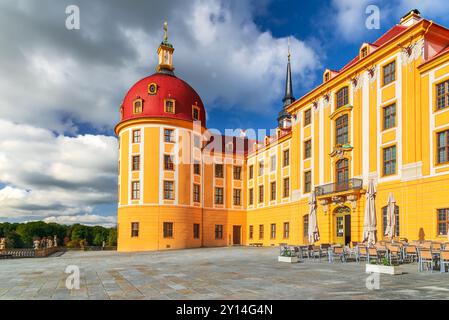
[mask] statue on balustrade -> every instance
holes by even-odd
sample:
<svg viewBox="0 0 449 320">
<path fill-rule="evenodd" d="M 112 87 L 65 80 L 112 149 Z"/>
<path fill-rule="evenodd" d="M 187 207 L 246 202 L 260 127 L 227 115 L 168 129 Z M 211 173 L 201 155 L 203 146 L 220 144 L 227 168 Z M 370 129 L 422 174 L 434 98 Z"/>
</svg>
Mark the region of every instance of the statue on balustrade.
<svg viewBox="0 0 449 320">
<path fill-rule="evenodd" d="M 58 239 L 56 235 L 55 235 L 54 234 L 53 242 L 53 246 L 56 247 L 59 245 L 57 243 Z"/>
<path fill-rule="evenodd" d="M 49 237 L 47 241 L 47 247 L 45 248 L 49 248 L 53 247 L 53 240 Z"/>
<path fill-rule="evenodd" d="M 41 240 L 37 239 L 33 241 L 33 244 L 34 250 L 38 250 L 40 246 L 40 241 Z"/>
<path fill-rule="evenodd" d="M 5 250 L 6 246 L 6 239 L 4 238 L 0 238 L 0 250 Z"/>
</svg>

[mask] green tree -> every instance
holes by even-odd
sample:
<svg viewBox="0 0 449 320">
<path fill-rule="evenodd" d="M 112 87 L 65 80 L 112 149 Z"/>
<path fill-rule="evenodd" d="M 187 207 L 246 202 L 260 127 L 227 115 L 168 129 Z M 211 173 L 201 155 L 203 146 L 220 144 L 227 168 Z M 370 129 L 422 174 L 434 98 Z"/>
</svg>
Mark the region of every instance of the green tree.
<svg viewBox="0 0 449 320">
<path fill-rule="evenodd" d="M 115 228 L 110 228 L 109 230 L 108 239 L 107 244 L 108 242 L 108 246 L 117 246 L 117 229 Z"/>
</svg>

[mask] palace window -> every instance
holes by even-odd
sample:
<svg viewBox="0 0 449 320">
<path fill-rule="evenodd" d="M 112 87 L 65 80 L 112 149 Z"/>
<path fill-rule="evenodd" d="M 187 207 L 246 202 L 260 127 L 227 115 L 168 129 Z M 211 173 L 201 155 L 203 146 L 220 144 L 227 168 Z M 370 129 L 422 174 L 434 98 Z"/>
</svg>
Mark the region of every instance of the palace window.
<svg viewBox="0 0 449 320">
<path fill-rule="evenodd" d="M 283 167 L 289 166 L 289 150 L 284 150 L 283 153 Z"/>
<path fill-rule="evenodd" d="M 336 97 L 336 108 L 339 108 L 348 104 L 349 103 L 348 96 L 348 87 L 343 87 L 337 92 Z"/>
<path fill-rule="evenodd" d="M 133 112 L 134 114 L 138 114 L 142 113 L 142 109 L 143 109 L 142 105 L 143 103 L 141 99 L 138 99 L 134 101 L 133 106 Z"/>
<path fill-rule="evenodd" d="M 254 231 L 253 225 L 250 225 L 249 228 L 249 239 L 251 240 L 253 239 L 253 235 Z"/>
<path fill-rule="evenodd" d="M 262 160 L 260 161 L 259 162 L 259 168 L 258 175 L 261 176 L 264 174 L 264 161 Z"/>
<path fill-rule="evenodd" d="M 437 229 L 438 235 L 443 236 L 448 234 L 449 220 L 449 208 L 445 208 L 443 209 L 438 209 L 437 212 Z"/>
<path fill-rule="evenodd" d="M 175 101 L 170 99 L 171 100 L 164 100 L 164 109 L 165 113 L 175 114 Z"/>
<path fill-rule="evenodd" d="M 217 204 L 222 205 L 223 203 L 223 188 L 219 187 L 216 187 L 215 190 L 215 204 Z"/>
<path fill-rule="evenodd" d="M 271 234 L 270 232 L 270 237 L 271 239 L 275 239 L 276 237 L 276 224 L 271 224 L 270 228 Z"/>
<path fill-rule="evenodd" d="M 348 143 L 348 115 L 344 114 L 346 115 L 340 116 L 342 117 L 337 118 L 336 123 L 336 145 L 343 145 Z"/>
<path fill-rule="evenodd" d="M 200 201 L 200 185 L 196 184 L 194 184 L 193 187 L 193 201 L 197 203 L 201 202 Z"/>
<path fill-rule="evenodd" d="M 311 109 L 309 109 L 304 112 L 304 126 L 310 125 L 311 123 Z"/>
<path fill-rule="evenodd" d="M 448 130 L 441 132 L 437 133 L 437 153 L 438 151 L 437 158 L 437 163 L 440 164 L 444 163 L 449 162 L 449 130 Z"/>
<path fill-rule="evenodd" d="M 311 190 L 312 175 L 311 171 L 308 171 L 304 173 L 304 193 L 308 193 L 312 191 Z"/>
<path fill-rule="evenodd" d="M 263 203 L 264 199 L 264 186 L 262 185 L 260 186 L 259 187 L 259 203 Z"/>
<path fill-rule="evenodd" d="M 197 148 L 201 148 L 201 140 L 200 136 L 196 135 L 193 136 L 194 142 L 194 147 Z"/>
<path fill-rule="evenodd" d="M 363 58 L 367 56 L 368 54 L 368 47 L 366 46 L 362 48 L 361 51 L 361 58 Z"/>
<path fill-rule="evenodd" d="M 215 239 L 220 240 L 218 239 L 223 239 L 223 225 L 215 225 Z"/>
<path fill-rule="evenodd" d="M 140 181 L 132 181 L 132 200 L 136 200 L 140 199 Z"/>
<path fill-rule="evenodd" d="M 193 224 L 193 235 L 194 239 L 199 239 L 200 237 L 200 224 Z"/>
<path fill-rule="evenodd" d="M 234 180 L 241 180 L 241 166 L 234 166 L 233 169 L 233 174 Z"/>
<path fill-rule="evenodd" d="M 259 238 L 261 241 L 264 237 L 264 225 L 259 225 Z"/>
<path fill-rule="evenodd" d="M 131 237 L 138 237 L 139 235 L 139 222 L 132 222 L 131 225 Z"/>
<path fill-rule="evenodd" d="M 140 143 L 141 141 L 141 132 L 138 128 L 137 130 L 133 130 L 133 135 L 132 142 L 135 143 Z"/>
<path fill-rule="evenodd" d="M 195 175 L 199 175 L 201 174 L 200 167 L 200 163 L 196 160 L 195 159 L 193 166 L 194 173 Z"/>
<path fill-rule="evenodd" d="M 164 142 L 171 143 L 175 142 L 174 141 L 174 130 L 170 129 L 164 129 Z"/>
<path fill-rule="evenodd" d="M 271 182 L 270 185 L 271 192 L 270 195 L 270 201 L 272 201 L 276 200 L 276 182 Z"/>
<path fill-rule="evenodd" d="M 395 205 L 395 209 L 394 210 L 396 223 L 395 230 L 395 235 L 393 236 L 399 236 L 400 225 L 399 212 L 399 206 Z M 383 233 L 385 236 L 387 224 L 387 216 L 388 206 L 386 206 L 382 208 L 382 213 L 383 229 Z"/>
<path fill-rule="evenodd" d="M 254 169 L 253 165 L 252 164 L 249 168 L 249 179 L 253 179 Z"/>
<path fill-rule="evenodd" d="M 304 215 L 303 218 L 303 236 L 304 238 L 308 238 L 308 231 L 309 221 L 309 217 L 308 215 Z"/>
<path fill-rule="evenodd" d="M 164 199 L 167 200 L 173 200 L 174 198 L 174 182 L 172 181 L 164 181 Z"/>
<path fill-rule="evenodd" d="M 445 80 L 447 81 L 437 84 L 436 89 L 436 106 L 437 110 L 440 110 L 445 108 L 449 106 L 449 80 Z"/>
<path fill-rule="evenodd" d="M 140 156 L 138 155 L 134 156 L 132 156 L 132 169 L 133 171 L 137 171 L 140 170 Z"/>
<path fill-rule="evenodd" d="M 223 178 L 223 164 L 215 164 L 215 177 L 218 178 Z"/>
<path fill-rule="evenodd" d="M 163 225 L 163 237 L 166 238 L 173 238 L 173 223 L 171 222 L 164 222 Z"/>
<path fill-rule="evenodd" d="M 383 108 L 383 128 L 384 130 L 395 127 L 396 125 L 396 104 L 392 104 Z"/>
<path fill-rule="evenodd" d="M 174 166 L 173 157 L 172 155 L 164 155 L 164 170 L 168 170 L 172 171 L 174 170 Z"/>
<path fill-rule="evenodd" d="M 270 159 L 270 171 L 272 172 L 276 170 L 276 155 L 272 155 Z"/>
<path fill-rule="evenodd" d="M 288 239 L 289 237 L 289 222 L 284 222 L 283 227 L 284 225 L 283 232 L 283 237 L 284 239 Z"/>
<path fill-rule="evenodd" d="M 383 149 L 383 174 L 384 176 L 389 175 L 391 175 L 396 173 L 396 146 L 392 146 Z"/>
<path fill-rule="evenodd" d="M 290 185 L 289 178 L 284 178 L 283 181 L 283 196 L 284 198 L 289 197 L 290 193 L 289 189 Z"/>
<path fill-rule="evenodd" d="M 307 159 L 311 157 L 311 146 L 312 148 L 311 140 L 308 140 L 304 142 L 304 159 Z"/>
<path fill-rule="evenodd" d="M 394 81 L 395 81 L 395 61 L 392 62 L 383 67 L 383 85 L 386 85 Z"/>
<path fill-rule="evenodd" d="M 249 188 L 249 205 L 253 205 L 254 203 L 254 191 L 252 187 L 250 190 Z"/>
<path fill-rule="evenodd" d="M 233 200 L 234 206 L 240 206 L 241 204 L 241 189 L 233 189 Z"/>
<path fill-rule="evenodd" d="M 197 107 L 193 107 L 192 114 L 193 120 L 199 120 L 200 116 L 199 115 L 199 109 Z"/>
</svg>

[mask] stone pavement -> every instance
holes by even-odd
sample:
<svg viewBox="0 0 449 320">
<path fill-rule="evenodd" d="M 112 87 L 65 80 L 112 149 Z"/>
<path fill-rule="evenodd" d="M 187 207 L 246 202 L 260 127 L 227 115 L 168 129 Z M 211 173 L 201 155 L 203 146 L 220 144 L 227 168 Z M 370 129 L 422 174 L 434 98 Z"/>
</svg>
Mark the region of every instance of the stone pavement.
<svg viewBox="0 0 449 320">
<path fill-rule="evenodd" d="M 278 248 L 272 248 L 228 247 L 230 248 L 206 248 L 160 252 L 122 253 L 109 251 L 97 252 L 72 251 L 58 257 L 26 259 L 0 260 L 0 299 L 405 299 L 449 299 L 449 273 L 429 272 L 418 273 L 416 264 L 404 265 L 405 274 L 397 276 L 380 275 L 378 290 L 369 290 L 366 286 L 367 275 L 364 271 L 364 264 L 350 263 L 339 263 L 329 264 L 326 260 L 293 264 L 277 262 Z M 77 265 L 80 271 L 80 290 L 67 290 L 65 268 L 70 265 Z"/>
</svg>

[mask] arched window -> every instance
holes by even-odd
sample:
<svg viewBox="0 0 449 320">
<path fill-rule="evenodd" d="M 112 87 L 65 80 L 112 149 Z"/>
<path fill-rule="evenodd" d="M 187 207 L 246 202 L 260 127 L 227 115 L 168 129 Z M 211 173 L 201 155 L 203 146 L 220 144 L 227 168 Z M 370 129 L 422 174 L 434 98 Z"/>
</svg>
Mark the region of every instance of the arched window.
<svg viewBox="0 0 449 320">
<path fill-rule="evenodd" d="M 346 114 L 336 119 L 336 145 L 343 145 L 348 143 L 348 115 Z"/>
<path fill-rule="evenodd" d="M 142 113 L 143 106 L 142 106 L 143 104 L 142 99 L 136 99 L 133 104 L 133 112 L 134 114 L 138 114 Z"/>
<path fill-rule="evenodd" d="M 395 205 L 395 216 L 396 220 L 395 235 L 393 236 L 399 236 L 400 227 L 399 212 L 399 206 Z M 388 206 L 386 206 L 382 208 L 382 213 L 383 231 L 383 235 L 385 235 L 387 224 L 387 212 Z"/>
<path fill-rule="evenodd" d="M 348 104 L 349 103 L 348 96 L 348 88 L 347 86 L 342 88 L 336 93 L 336 108 L 339 108 Z"/>
</svg>

